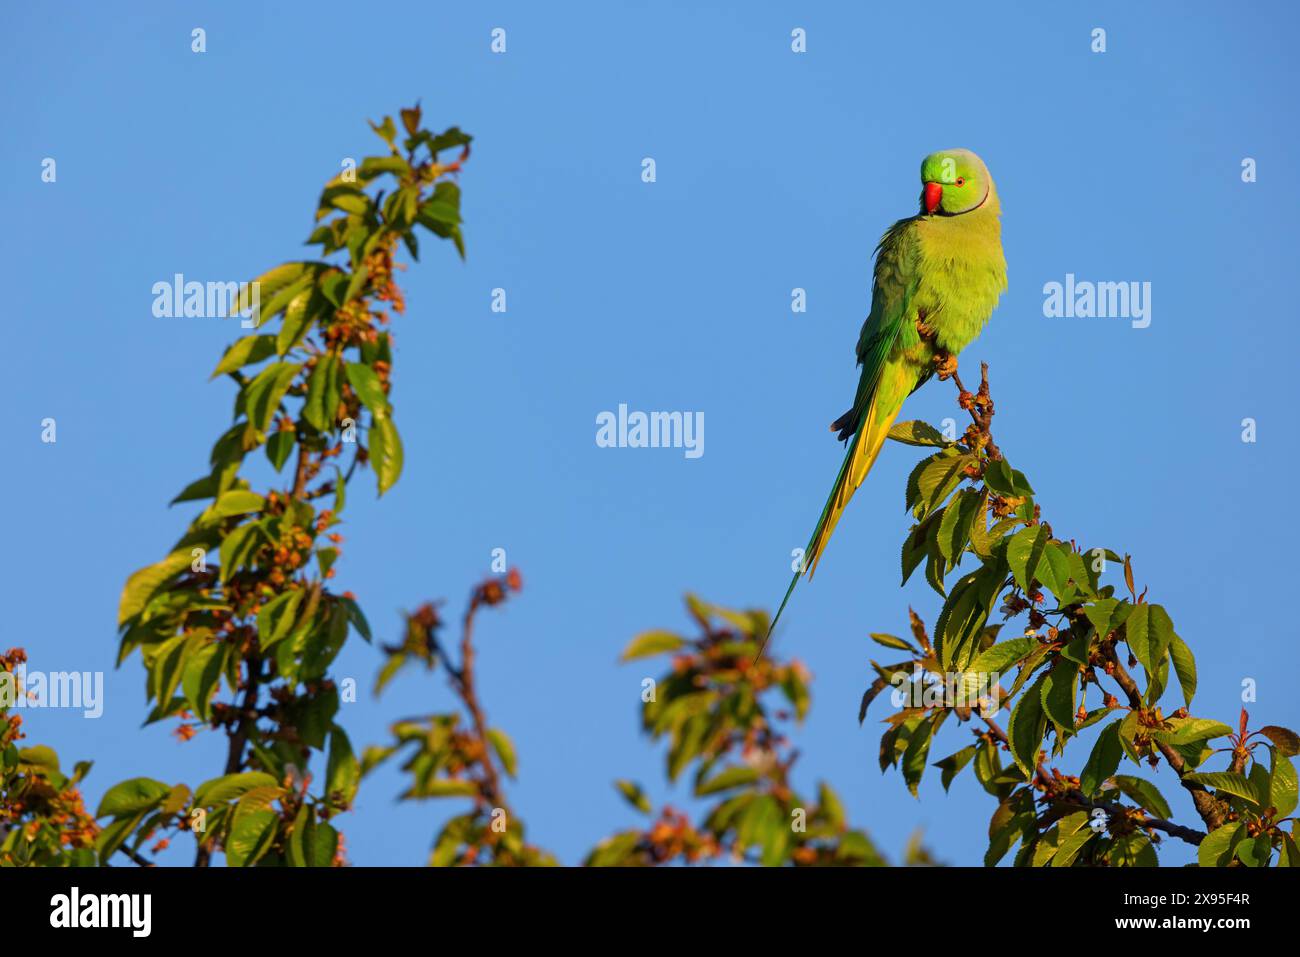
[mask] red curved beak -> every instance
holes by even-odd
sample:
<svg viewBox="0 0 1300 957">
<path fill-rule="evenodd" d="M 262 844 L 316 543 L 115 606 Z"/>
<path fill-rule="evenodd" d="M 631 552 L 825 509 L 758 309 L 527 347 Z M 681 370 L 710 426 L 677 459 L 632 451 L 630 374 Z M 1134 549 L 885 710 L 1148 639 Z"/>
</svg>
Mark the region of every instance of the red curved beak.
<svg viewBox="0 0 1300 957">
<path fill-rule="evenodd" d="M 942 199 L 942 185 L 936 182 L 925 182 L 922 198 L 925 210 L 927 214 L 933 214 L 938 207 Z"/>
</svg>

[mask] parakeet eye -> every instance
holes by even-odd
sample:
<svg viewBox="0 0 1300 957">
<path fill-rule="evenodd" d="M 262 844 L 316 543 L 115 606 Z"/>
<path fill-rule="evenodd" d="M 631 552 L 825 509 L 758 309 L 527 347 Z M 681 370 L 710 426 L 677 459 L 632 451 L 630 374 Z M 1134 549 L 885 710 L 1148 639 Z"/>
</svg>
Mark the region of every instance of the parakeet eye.
<svg viewBox="0 0 1300 957">
<path fill-rule="evenodd" d="M 956 186 L 960 187 L 964 185 L 965 179 L 959 176 L 956 181 Z"/>
</svg>

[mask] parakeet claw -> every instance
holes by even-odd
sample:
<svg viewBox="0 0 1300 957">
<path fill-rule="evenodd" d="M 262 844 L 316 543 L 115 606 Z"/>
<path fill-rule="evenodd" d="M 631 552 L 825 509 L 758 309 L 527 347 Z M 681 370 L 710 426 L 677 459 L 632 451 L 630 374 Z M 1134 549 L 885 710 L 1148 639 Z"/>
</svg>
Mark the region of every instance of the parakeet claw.
<svg viewBox="0 0 1300 957">
<path fill-rule="evenodd" d="M 937 376 L 941 381 L 945 381 L 958 371 L 958 363 L 955 357 L 944 351 L 938 351 L 933 358 L 933 362 Z"/>
</svg>

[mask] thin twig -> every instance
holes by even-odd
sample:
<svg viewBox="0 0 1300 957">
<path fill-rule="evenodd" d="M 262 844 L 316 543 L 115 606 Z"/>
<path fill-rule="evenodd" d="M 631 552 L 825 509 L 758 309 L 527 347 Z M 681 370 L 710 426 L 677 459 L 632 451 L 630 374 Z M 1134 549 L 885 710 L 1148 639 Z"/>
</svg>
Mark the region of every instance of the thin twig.
<svg viewBox="0 0 1300 957">
<path fill-rule="evenodd" d="M 1198 813 L 1211 832 L 1225 823 L 1228 807 L 1214 796 L 1204 785 L 1186 780 L 1187 767 L 1183 757 L 1167 743 L 1156 741 L 1156 746 L 1179 778 L 1180 784 L 1189 792 Z M 1113 647 L 1102 643 L 1102 653 L 1112 665 L 1109 673 L 1125 694 L 1131 708 L 1144 711 L 1141 695 L 1135 681 L 1119 660 Z"/>
<path fill-rule="evenodd" d="M 1159 830 L 1193 845 L 1199 845 L 1207 835 L 1202 832 L 1159 818 L 1144 817 L 1138 822 L 1141 827 Z M 1100 809 L 1113 816 L 1127 816 L 1128 809 L 1121 805 L 1111 802 L 1088 799 L 1080 793 L 1072 792 L 1069 796 L 1061 799 L 1060 803 L 1087 810 Z"/>
<path fill-rule="evenodd" d="M 472 642 L 474 617 L 481 603 L 481 593 L 476 589 L 463 620 L 460 669 L 456 676 L 459 693 L 473 721 L 478 742 L 482 750 L 482 764 L 485 776 L 486 796 L 492 803 L 504 807 L 503 793 L 495 765 L 492 760 L 486 718 L 477 695 L 474 677 L 474 666 L 475 654 Z"/>
<path fill-rule="evenodd" d="M 1005 732 L 992 718 L 985 714 L 981 709 L 978 713 L 979 717 L 983 720 L 990 730 L 994 737 L 1004 745 L 1010 746 L 1009 738 Z"/>
<path fill-rule="evenodd" d="M 154 862 L 150 861 L 135 851 L 130 849 L 123 845 L 118 848 L 118 851 L 129 858 L 140 867 L 155 867 Z"/>
<path fill-rule="evenodd" d="M 959 391 L 959 399 L 966 396 L 972 396 L 970 406 L 963 405 L 969 412 L 975 425 L 986 438 L 985 448 L 991 461 L 1002 460 L 1002 455 L 991 434 L 991 422 L 994 415 L 994 407 L 990 395 L 988 380 L 988 363 L 981 362 L 981 383 L 977 393 L 970 393 L 965 387 L 956 368 L 950 375 Z"/>
</svg>

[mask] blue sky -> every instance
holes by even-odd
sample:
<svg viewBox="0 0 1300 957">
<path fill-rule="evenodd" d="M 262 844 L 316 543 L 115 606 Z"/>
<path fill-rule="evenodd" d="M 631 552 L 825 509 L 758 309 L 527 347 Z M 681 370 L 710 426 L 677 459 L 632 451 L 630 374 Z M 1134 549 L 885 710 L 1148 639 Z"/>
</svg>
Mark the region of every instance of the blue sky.
<svg viewBox="0 0 1300 957">
<path fill-rule="evenodd" d="M 515 736 L 522 772 L 510 795 L 535 840 L 573 863 L 599 838 L 636 820 L 609 782 L 636 777 L 658 798 L 686 799 L 663 784 L 662 754 L 636 731 L 642 665 L 618 666 L 617 653 L 638 630 L 685 627 L 683 591 L 723 604 L 775 607 L 843 454 L 825 426 L 848 405 L 857 379 L 852 350 L 869 304 L 872 249 L 884 228 L 915 210 L 921 156 L 954 145 L 979 151 L 1000 187 L 1010 289 L 962 367 L 991 362 L 999 445 L 1032 482 L 1056 533 L 1135 554 L 1135 570 L 1199 657 L 1198 714 L 1234 720 L 1244 678 L 1258 682 L 1253 723 L 1297 724 L 1298 631 L 1291 616 L 1258 613 L 1288 592 L 1296 522 L 1285 502 L 1296 463 L 1288 327 L 1294 320 L 1293 59 L 1297 12 L 1291 4 L 1088 4 L 1088 9 L 774 4 L 432 4 L 11 4 L 0 44 L 0 193 L 8 224 L 0 233 L 7 299 L 4 442 L 6 645 L 26 645 L 36 670 L 107 670 L 104 717 L 29 711 L 30 739 L 97 762 L 85 789 L 92 805 L 113 782 L 139 774 L 195 784 L 219 772 L 225 740 L 209 734 L 182 746 L 161 725 L 138 731 L 146 712 L 138 657 L 114 672 L 116 599 L 129 572 L 164 555 L 190 515 L 165 503 L 205 468 L 212 441 L 229 423 L 233 386 L 206 377 L 238 329 L 217 319 L 155 319 L 150 286 L 173 275 L 238 280 L 300 255 L 321 183 L 378 144 L 364 122 L 422 99 L 428 126 L 460 125 L 476 137 L 463 182 L 468 262 L 432 243 L 403 278 L 409 309 L 397 326 L 394 402 L 407 453 L 402 481 L 380 502 L 367 475 L 350 497 L 338 586 L 353 590 L 381 635 L 396 637 L 400 610 L 442 596 L 457 610 L 499 546 L 524 573 L 525 594 L 480 623 L 482 693 L 492 720 Z M 919 451 L 891 443 L 841 523 L 815 581 L 796 590 L 776 647 L 814 672 L 814 710 L 799 736 L 798 782 L 833 781 L 858 822 L 894 857 L 916 827 L 946 861 L 978 864 L 993 806 L 967 773 L 946 797 L 933 773 L 917 801 L 875 765 L 879 726 L 855 724 L 874 632 L 903 630 L 909 603 L 933 622 L 939 599 L 920 581 L 897 588 L 904 479 Z M 343 828 L 355 864 L 422 864 L 441 811 L 436 805 L 395 804 L 396 771 L 368 780 Z M 597 448 L 595 417 L 619 406 L 704 412 L 706 452 Z M 1152 283 L 1152 323 L 1043 317 L 1043 283 L 1077 278 Z M 442 677 L 407 674 L 378 703 L 365 694 L 340 715 L 357 746 L 383 741 L 390 721 L 449 705 Z M 903 413 L 936 422 L 955 413 L 951 387 L 932 382 Z M 358 641 L 336 668 L 368 689 L 381 658 Z M 1166 769 L 1154 775 L 1180 820 L 1195 814 Z M 968 740 L 947 728 L 932 752 L 940 758 Z M 792 28 L 807 29 L 808 53 L 790 52 Z M 807 289 L 808 312 L 791 313 L 791 288 Z M 39 441 L 43 418 L 58 420 L 57 444 Z M 1092 28 L 1107 29 L 1107 52 L 1089 52 Z M 508 313 L 490 311 L 492 288 L 507 289 Z M 489 51 L 492 28 L 507 30 L 507 53 Z M 1242 158 L 1258 161 L 1258 183 L 1241 182 Z M 192 28 L 207 30 L 207 53 L 190 52 Z M 57 159 L 57 183 L 41 182 L 42 158 Z M 1245 417 L 1258 421 L 1258 442 L 1240 440 Z M 657 183 L 640 181 L 645 156 L 656 159 Z M 1190 859 L 1168 842 L 1164 863 Z"/>
</svg>

